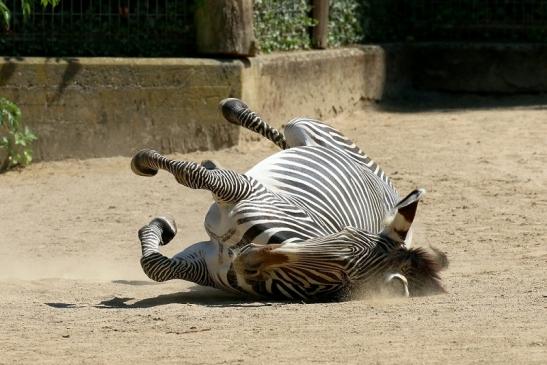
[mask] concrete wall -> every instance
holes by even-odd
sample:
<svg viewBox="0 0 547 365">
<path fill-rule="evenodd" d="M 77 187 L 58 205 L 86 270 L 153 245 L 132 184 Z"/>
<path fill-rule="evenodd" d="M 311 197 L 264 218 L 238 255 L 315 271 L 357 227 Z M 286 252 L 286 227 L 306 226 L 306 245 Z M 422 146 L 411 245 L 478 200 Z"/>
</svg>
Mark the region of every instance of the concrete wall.
<svg viewBox="0 0 547 365">
<path fill-rule="evenodd" d="M 36 160 L 51 160 L 69 158 L 83 158 L 120 155 L 131 155 L 136 150 L 146 146 L 166 152 L 216 149 L 236 144 L 238 140 L 238 128 L 224 122 L 217 109 L 218 101 L 226 97 L 241 97 L 241 62 L 194 59 L 131 59 L 99 58 L 71 60 L 61 59 L 28 58 L 23 60 L 0 60 L 0 95 L 18 103 L 23 113 L 23 121 L 40 136 L 34 147 Z"/>
<path fill-rule="evenodd" d="M 0 61 L 0 95 L 17 103 L 23 111 L 23 121 L 40 136 L 34 147 L 36 160 L 52 160 L 68 158 L 84 158 L 121 155 L 129 156 L 142 147 L 155 148 L 165 153 L 215 149 L 238 144 L 240 129 L 224 121 L 217 107 L 220 100 L 229 97 L 242 98 L 255 110 L 278 125 L 296 116 L 324 118 L 359 107 L 363 99 L 380 99 L 385 92 L 386 72 L 386 53 L 381 47 L 365 47 L 321 51 L 299 52 L 258 57 L 247 60 L 176 59 L 128 59 L 106 58 L 59 59 L 27 58 L 22 60 L 6 59 Z"/>
<path fill-rule="evenodd" d="M 364 47 L 281 53 L 251 58 L 243 74 L 243 99 L 273 125 L 279 127 L 294 117 L 304 116 L 327 119 L 341 112 L 354 110 L 361 107 L 364 100 L 376 100 L 395 95 L 403 88 L 410 84 L 410 80 L 400 71 L 405 69 L 406 58 L 399 56 L 404 53 L 403 47 L 391 46 L 387 47 L 371 46 Z"/>
<path fill-rule="evenodd" d="M 219 60 L 205 59 L 133 59 L 99 58 L 62 60 L 31 58 L 22 60 L 6 59 L 0 62 L 0 95 L 9 98 L 22 108 L 24 121 L 40 138 L 34 145 L 36 159 L 48 160 L 122 155 L 129 156 L 142 147 L 152 147 L 165 153 L 215 149 L 237 144 L 240 138 L 249 135 L 223 120 L 216 105 L 225 97 L 240 97 L 252 108 L 277 127 L 298 116 L 328 119 L 341 112 L 359 109 L 363 101 L 397 97 L 401 92 L 416 89 L 437 91 L 491 93 L 547 92 L 547 45 L 480 45 L 418 44 L 413 46 L 387 45 L 273 54 L 246 59 Z"/>
</svg>

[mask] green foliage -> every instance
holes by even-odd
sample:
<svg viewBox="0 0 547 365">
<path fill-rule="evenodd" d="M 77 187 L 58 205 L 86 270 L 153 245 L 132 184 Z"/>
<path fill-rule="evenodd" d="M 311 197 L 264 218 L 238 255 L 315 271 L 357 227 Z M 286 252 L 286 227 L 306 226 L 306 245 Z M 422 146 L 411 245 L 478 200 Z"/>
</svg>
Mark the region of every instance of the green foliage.
<svg viewBox="0 0 547 365">
<path fill-rule="evenodd" d="M 6 27 L 9 25 L 10 17 L 10 11 L 2 0 L 0 0 L 0 16 L 2 24 Z"/>
<path fill-rule="evenodd" d="M 260 51 L 266 53 L 274 51 L 279 51 L 303 49 L 308 49 L 311 45 L 311 41 L 308 28 L 314 25 L 314 21 L 309 15 L 311 8 L 308 0 L 254 0 L 254 29 Z"/>
<path fill-rule="evenodd" d="M 11 13 L 8 7 L 5 5 L 4 0 L 0 0 L 0 17 L 5 27 L 9 27 L 10 17 L 11 19 Z M 20 0 L 22 12 L 25 17 L 28 17 L 31 13 L 32 6 L 36 0 Z M 44 7 L 50 5 L 54 7 L 61 1 L 59 0 L 40 0 L 41 5 Z"/>
<path fill-rule="evenodd" d="M 329 8 L 328 47 L 337 47 L 361 42 L 364 36 L 363 29 L 363 20 L 365 11 L 368 3 L 362 0 L 336 0 L 330 1 Z"/>
<path fill-rule="evenodd" d="M 21 111 L 15 104 L 4 98 L 0 98 L 0 171 L 2 171 L 18 165 L 23 166 L 30 164 L 32 160 L 32 150 L 30 146 L 31 142 L 37 139 L 36 135 L 31 132 L 27 127 L 22 125 L 21 120 Z"/>
<path fill-rule="evenodd" d="M 193 20 L 194 7 L 204 0 L 175 0 L 153 1 L 148 0 L 114 1 L 101 0 L 93 1 L 27 0 L 0 0 L 0 54 L 12 56 L 48 56 L 52 57 L 93 56 L 122 56 L 155 57 L 195 55 L 195 32 Z M 363 42 L 450 41 L 495 41 L 544 42 L 547 36 L 547 6 L 543 6 L 544 0 L 523 0 L 516 6 L 517 1 L 497 0 L 485 1 L 467 0 L 330 0 L 328 42 L 330 48 Z M 259 49 L 264 53 L 311 48 L 311 28 L 315 25 L 311 15 L 311 0 L 254 0 L 254 27 Z"/>
<path fill-rule="evenodd" d="M 310 28 L 315 26 L 315 20 L 311 18 L 311 2 L 307 0 L 254 0 L 254 24 L 255 34 L 261 52 L 268 53 L 274 51 L 279 51 L 303 49 L 311 48 Z M 360 42 L 363 38 L 363 16 L 366 2 L 362 0 L 335 0 L 330 2 L 329 9 L 329 22 L 328 41 L 329 47 L 337 47 Z"/>
<path fill-rule="evenodd" d="M 367 0 L 367 5 L 363 12 L 362 20 L 363 36 L 365 42 L 397 42 L 411 40 L 415 35 L 410 28 L 414 27 L 413 11 L 416 7 L 417 0 L 406 1 L 394 0 Z"/>
</svg>

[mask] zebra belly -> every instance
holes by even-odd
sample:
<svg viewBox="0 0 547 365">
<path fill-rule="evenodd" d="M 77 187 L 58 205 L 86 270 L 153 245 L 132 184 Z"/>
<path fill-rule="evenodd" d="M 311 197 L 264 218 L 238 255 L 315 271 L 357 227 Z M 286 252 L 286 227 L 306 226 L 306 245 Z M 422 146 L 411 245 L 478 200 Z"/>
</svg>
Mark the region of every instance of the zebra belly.
<svg viewBox="0 0 547 365">
<path fill-rule="evenodd" d="M 211 240 L 217 242 L 226 249 L 237 249 L 249 243 L 262 244 L 279 243 L 303 240 L 314 237 L 321 236 L 328 233 L 323 227 L 310 217 L 305 211 L 291 203 L 289 203 L 268 192 L 265 196 L 261 196 L 239 202 L 231 206 L 221 206 L 216 203 L 211 206 L 205 220 L 204 225 Z"/>
</svg>

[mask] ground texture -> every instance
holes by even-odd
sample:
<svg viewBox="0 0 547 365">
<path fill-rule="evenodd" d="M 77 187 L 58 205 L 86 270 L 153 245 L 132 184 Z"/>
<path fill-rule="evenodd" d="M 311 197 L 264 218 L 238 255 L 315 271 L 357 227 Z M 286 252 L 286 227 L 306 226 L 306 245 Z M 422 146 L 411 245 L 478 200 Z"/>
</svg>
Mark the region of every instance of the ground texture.
<svg viewBox="0 0 547 365">
<path fill-rule="evenodd" d="M 312 304 L 244 301 L 218 291 L 179 281 L 157 284 L 149 281 L 140 270 L 137 230 L 153 216 L 170 212 L 179 224 L 179 234 L 163 251 L 170 256 L 189 244 L 206 238 L 201 222 L 211 200 L 207 192 L 195 192 L 180 186 L 165 172 L 151 179 L 132 175 L 127 158 L 41 163 L 0 176 L 0 363 L 190 363 L 283 363 L 376 363 L 383 364 L 432 363 L 546 364 L 547 358 L 547 112 L 542 106 L 470 108 L 466 109 L 414 109 L 394 107 L 370 108 L 329 121 L 350 136 L 391 175 L 402 195 L 419 186 L 429 190 L 417 213 L 414 241 L 417 246 L 434 245 L 447 253 L 452 265 L 442 275 L 449 294 L 406 299 L 372 297 L 364 295 L 348 302 Z M 197 161 L 210 158 L 241 172 L 277 150 L 267 142 L 247 141 L 235 149 L 174 156 Z"/>
</svg>

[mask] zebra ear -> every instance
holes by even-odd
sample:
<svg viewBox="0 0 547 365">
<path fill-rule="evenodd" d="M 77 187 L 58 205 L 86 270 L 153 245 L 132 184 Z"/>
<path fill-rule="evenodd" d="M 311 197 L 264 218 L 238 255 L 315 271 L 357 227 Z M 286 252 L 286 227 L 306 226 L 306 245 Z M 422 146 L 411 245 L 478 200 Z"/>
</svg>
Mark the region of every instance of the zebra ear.
<svg viewBox="0 0 547 365">
<path fill-rule="evenodd" d="M 425 189 L 416 189 L 400 201 L 394 208 L 394 214 L 386 218 L 385 222 L 385 227 L 381 234 L 390 238 L 395 241 L 404 242 L 410 229 L 412 223 L 414 219 L 418 203 L 421 198 L 425 193 Z"/>
</svg>

